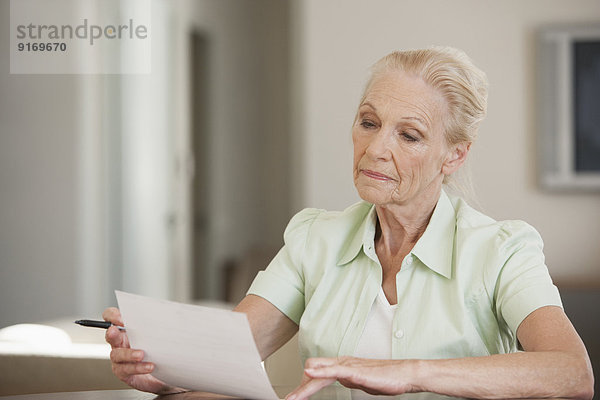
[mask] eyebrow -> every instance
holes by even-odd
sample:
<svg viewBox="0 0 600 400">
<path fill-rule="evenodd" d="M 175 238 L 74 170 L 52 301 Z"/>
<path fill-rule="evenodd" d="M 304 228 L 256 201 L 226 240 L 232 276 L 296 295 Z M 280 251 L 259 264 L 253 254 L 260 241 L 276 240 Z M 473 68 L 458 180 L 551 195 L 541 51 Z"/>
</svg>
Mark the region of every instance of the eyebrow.
<svg viewBox="0 0 600 400">
<path fill-rule="evenodd" d="M 413 120 L 418 122 L 424 126 L 425 128 L 429 128 L 429 125 L 422 119 L 418 117 L 412 116 L 409 116 L 405 117 L 401 117 L 402 120 Z M 369 102 L 365 102 L 360 104 L 359 109 L 364 106 L 367 106 L 371 108 L 376 112 L 377 112 L 377 108 Z"/>
</svg>

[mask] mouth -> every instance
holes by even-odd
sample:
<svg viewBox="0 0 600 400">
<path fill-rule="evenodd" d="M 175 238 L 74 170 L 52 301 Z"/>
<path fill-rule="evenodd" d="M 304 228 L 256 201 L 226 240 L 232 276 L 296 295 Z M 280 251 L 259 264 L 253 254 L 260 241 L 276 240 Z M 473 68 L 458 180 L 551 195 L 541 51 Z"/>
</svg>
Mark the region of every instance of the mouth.
<svg viewBox="0 0 600 400">
<path fill-rule="evenodd" d="M 375 179 L 381 181 L 393 181 L 394 179 L 386 175 L 373 171 L 365 169 L 361 169 L 360 172 L 366 176 L 370 178 Z"/>
</svg>

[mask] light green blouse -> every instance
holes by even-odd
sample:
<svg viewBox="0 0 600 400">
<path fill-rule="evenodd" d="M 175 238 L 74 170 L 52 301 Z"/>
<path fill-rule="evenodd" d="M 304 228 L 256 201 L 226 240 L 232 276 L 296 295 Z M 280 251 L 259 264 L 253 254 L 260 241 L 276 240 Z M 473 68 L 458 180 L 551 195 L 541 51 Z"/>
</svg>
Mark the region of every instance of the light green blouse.
<svg viewBox="0 0 600 400">
<path fill-rule="evenodd" d="M 443 190 L 427 228 L 410 253 L 404 259 L 396 280 L 398 302 L 389 339 L 392 343 L 392 356 L 397 359 L 416 358 L 428 359 L 479 356 L 517 351 L 516 331 L 519 325 L 533 310 L 548 305 L 561 306 L 560 296 L 549 275 L 542 251 L 542 239 L 534 228 L 521 221 L 496 221 L 476 211 L 459 198 L 450 198 Z M 265 298 L 299 325 L 300 351 L 302 358 L 353 355 L 370 311 L 382 284 L 382 269 L 375 252 L 374 241 L 377 218 L 374 205 L 360 202 L 341 212 L 305 209 L 293 217 L 284 234 L 285 245 L 265 270 L 258 274 L 248 292 Z"/>
</svg>

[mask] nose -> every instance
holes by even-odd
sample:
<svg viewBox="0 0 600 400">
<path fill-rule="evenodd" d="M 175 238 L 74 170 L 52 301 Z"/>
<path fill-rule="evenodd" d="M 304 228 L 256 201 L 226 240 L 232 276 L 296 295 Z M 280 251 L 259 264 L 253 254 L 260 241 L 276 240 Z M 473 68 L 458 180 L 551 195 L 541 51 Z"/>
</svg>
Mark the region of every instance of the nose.
<svg viewBox="0 0 600 400">
<path fill-rule="evenodd" d="M 367 155 L 368 155 L 374 159 L 383 160 L 387 160 L 391 159 L 390 141 L 392 132 L 388 129 L 381 128 L 376 134 L 371 136 L 369 143 L 366 150 Z"/>
</svg>

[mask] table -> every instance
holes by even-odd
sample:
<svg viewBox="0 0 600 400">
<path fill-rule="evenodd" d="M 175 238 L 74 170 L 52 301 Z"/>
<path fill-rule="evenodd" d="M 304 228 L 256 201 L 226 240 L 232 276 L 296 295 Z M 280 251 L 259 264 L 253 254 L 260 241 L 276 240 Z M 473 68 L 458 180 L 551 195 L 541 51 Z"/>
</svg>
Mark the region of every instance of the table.
<svg viewBox="0 0 600 400">
<path fill-rule="evenodd" d="M 131 389 L 125 390 L 110 390 L 90 391 L 31 394 L 8 396 L 0 396 L 0 400 L 96 400 L 190 400 L 215 400 L 234 399 L 233 397 L 215 394 L 199 392 L 190 392 L 160 396 Z M 275 387 L 276 393 L 282 398 L 294 388 Z"/>
<path fill-rule="evenodd" d="M 31 394 L 8 396 L 0 396 L 0 400 L 110 400 L 191 400 L 195 399 L 200 400 L 215 400 L 234 399 L 233 397 L 215 394 L 199 392 L 188 392 L 170 395 L 157 396 L 153 394 L 130 389 L 125 390 L 110 390 L 90 391 L 70 392 Z M 289 387 L 274 387 L 276 393 L 282 398 L 294 388 Z"/>
<path fill-rule="evenodd" d="M 132 389 L 126 390 L 111 390 L 55 393 L 33 394 L 10 396 L 0 396 L 0 400 L 115 400 L 216 400 L 239 399 L 233 397 L 208 393 L 198 392 L 188 392 L 176 394 L 159 396 L 154 394 L 137 391 Z M 311 400 L 354 400 L 349 389 L 338 386 L 328 386 L 312 397 Z M 418 393 L 391 397 L 393 396 L 373 396 L 372 399 L 389 400 L 393 399 L 406 400 L 431 400 L 452 399 L 451 397 L 443 396 L 430 393 Z M 275 391 L 282 400 L 293 388 L 289 387 L 280 387 L 274 386 Z M 357 399 L 365 399 L 367 395 L 362 391 Z"/>
<path fill-rule="evenodd" d="M 125 390 L 108 390 L 92 391 L 49 393 L 20 395 L 10 396 L 0 396 L 0 400 L 211 400 L 236 399 L 232 397 L 215 394 L 199 392 L 188 392 L 176 394 L 159 396 L 131 389 Z M 332 386 L 324 389 L 318 396 L 313 396 L 313 399 L 350 399 L 349 390 L 341 387 L 336 387 Z M 291 392 L 295 388 L 287 386 L 274 386 L 274 390 L 280 398 L 284 398 L 287 393 Z"/>
<path fill-rule="evenodd" d="M 110 399 L 121 400 L 148 400 L 155 399 L 157 396 L 153 394 L 130 389 L 124 390 L 107 390 L 93 391 L 71 392 L 48 393 L 38 394 L 31 394 L 8 396 L 2 396 L 0 399 L 5 400 L 23 400 L 27 399 L 38 400 L 57 400 L 61 399 L 70 400 L 106 400 Z"/>
</svg>

